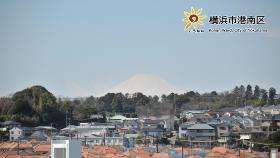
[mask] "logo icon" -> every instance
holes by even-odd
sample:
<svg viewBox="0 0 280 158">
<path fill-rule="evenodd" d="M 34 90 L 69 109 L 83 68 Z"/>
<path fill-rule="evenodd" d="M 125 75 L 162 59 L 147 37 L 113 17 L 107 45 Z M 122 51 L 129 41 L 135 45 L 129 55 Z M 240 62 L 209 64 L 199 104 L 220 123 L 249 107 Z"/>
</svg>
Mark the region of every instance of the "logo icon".
<svg viewBox="0 0 280 158">
<path fill-rule="evenodd" d="M 202 8 L 196 10 L 198 11 L 195 11 L 195 10 L 192 6 L 191 11 L 191 12 L 184 11 L 184 13 L 186 17 L 183 19 L 182 20 L 185 24 L 186 22 L 185 28 L 184 26 L 184 31 L 188 30 L 192 25 L 195 29 L 198 25 L 204 25 L 203 21 L 201 20 L 205 19 L 205 16 L 200 14 L 202 13 Z"/>
</svg>

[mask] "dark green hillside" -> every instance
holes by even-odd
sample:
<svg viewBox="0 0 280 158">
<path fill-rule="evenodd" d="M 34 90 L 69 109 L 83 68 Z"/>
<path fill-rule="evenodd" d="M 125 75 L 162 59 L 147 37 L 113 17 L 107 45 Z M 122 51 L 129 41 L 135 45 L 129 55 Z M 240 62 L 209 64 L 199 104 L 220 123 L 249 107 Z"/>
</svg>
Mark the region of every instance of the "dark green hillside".
<svg viewBox="0 0 280 158">
<path fill-rule="evenodd" d="M 57 126 L 61 126 L 64 122 L 64 112 L 66 111 L 66 107 L 57 103 L 55 96 L 51 93 L 45 88 L 41 86 L 32 86 L 34 87 L 27 88 L 21 91 L 17 92 L 10 98 L 1 98 L 0 103 L 1 120 L 13 120 L 21 122 L 26 125 L 32 126 L 41 125 L 48 125 L 52 124 Z"/>
</svg>

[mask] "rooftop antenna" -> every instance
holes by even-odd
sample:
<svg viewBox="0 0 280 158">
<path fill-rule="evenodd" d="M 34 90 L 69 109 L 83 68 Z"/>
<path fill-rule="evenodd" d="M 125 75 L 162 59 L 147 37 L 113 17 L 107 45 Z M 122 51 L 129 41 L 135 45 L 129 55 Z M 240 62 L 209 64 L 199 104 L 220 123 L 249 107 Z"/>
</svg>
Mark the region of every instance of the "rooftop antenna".
<svg viewBox="0 0 280 158">
<path fill-rule="evenodd" d="M 170 116 L 169 120 L 170 126 L 170 130 L 173 130 L 174 128 L 174 118 L 176 115 L 176 95 L 174 92 L 173 95 L 174 93 L 173 98 L 173 109 L 170 110 Z"/>
<path fill-rule="evenodd" d="M 68 125 L 68 110 L 66 110 L 66 116 L 65 120 L 66 118 L 65 122 L 66 128 Z"/>
</svg>

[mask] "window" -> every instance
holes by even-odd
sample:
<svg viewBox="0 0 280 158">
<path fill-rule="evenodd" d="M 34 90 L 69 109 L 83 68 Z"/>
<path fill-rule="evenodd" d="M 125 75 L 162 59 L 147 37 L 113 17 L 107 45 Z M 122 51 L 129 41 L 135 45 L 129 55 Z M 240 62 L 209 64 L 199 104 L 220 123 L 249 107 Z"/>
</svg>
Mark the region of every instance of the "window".
<svg viewBox="0 0 280 158">
<path fill-rule="evenodd" d="M 65 158 L 66 158 L 66 149 L 64 148 L 55 148 L 54 151 L 54 157 Z"/>
</svg>

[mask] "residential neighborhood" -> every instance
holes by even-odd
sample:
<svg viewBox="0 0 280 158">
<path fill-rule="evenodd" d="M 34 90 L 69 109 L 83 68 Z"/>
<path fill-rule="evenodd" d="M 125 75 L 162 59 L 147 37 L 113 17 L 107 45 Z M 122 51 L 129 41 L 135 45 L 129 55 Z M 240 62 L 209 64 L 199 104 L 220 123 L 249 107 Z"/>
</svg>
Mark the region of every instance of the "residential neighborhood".
<svg viewBox="0 0 280 158">
<path fill-rule="evenodd" d="M 188 110 L 181 112 L 178 118 L 173 115 L 156 117 L 156 116 L 129 118 L 121 114 L 117 114 L 113 116 L 108 116 L 106 123 L 96 122 L 81 122 L 77 125 L 69 124 L 60 130 L 50 126 L 26 127 L 15 121 L 6 121 L 1 123 L 1 132 L 6 134 L 2 134 L 0 148 L 1 153 L 5 158 L 18 157 L 23 158 L 27 157 L 54 158 L 60 158 L 59 154 L 65 154 L 72 158 L 75 154 L 84 158 L 95 158 L 95 149 L 100 150 L 108 157 L 129 157 L 133 158 L 140 157 L 183 157 L 188 157 L 192 156 L 201 157 L 222 157 L 228 152 L 237 157 L 241 154 L 249 156 L 252 154 L 259 154 L 259 157 L 269 157 L 270 153 L 272 149 L 267 146 L 261 146 L 258 144 L 259 140 L 280 129 L 280 105 L 268 105 L 270 106 L 258 107 L 248 106 L 230 111 Z M 61 150 L 63 145 L 66 150 Z M 220 150 L 225 152 L 219 153 Z"/>
</svg>

